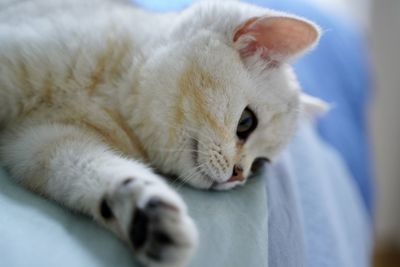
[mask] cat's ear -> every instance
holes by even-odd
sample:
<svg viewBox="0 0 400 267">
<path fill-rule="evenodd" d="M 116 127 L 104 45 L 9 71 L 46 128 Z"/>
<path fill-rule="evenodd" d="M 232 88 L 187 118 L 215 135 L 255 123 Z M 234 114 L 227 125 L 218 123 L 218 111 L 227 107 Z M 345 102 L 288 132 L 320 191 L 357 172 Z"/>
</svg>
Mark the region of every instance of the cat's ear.
<svg viewBox="0 0 400 267">
<path fill-rule="evenodd" d="M 234 46 L 239 52 L 242 58 L 246 58 L 253 55 L 258 54 L 262 59 L 277 63 L 290 60 L 300 55 L 313 47 L 318 41 L 320 34 L 320 28 L 311 22 L 299 18 L 279 16 L 265 16 L 263 17 L 253 17 L 244 22 L 235 29 L 233 35 Z"/>
<path fill-rule="evenodd" d="M 312 96 L 304 93 L 301 93 L 300 97 L 301 115 L 306 118 L 311 119 L 313 119 L 321 116 L 328 112 L 331 108 L 331 105 L 321 99 Z"/>
</svg>

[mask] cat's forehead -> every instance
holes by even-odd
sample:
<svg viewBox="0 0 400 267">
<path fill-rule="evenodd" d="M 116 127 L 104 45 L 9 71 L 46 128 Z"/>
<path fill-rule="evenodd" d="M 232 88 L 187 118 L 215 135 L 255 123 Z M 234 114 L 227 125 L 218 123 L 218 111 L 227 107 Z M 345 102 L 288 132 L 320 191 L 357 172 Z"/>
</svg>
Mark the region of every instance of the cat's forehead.
<svg viewBox="0 0 400 267">
<path fill-rule="evenodd" d="M 206 87 L 224 91 L 227 93 L 231 93 L 237 96 L 248 98 L 255 98 L 254 101 L 265 101 L 272 100 L 270 94 L 276 95 L 278 101 L 280 100 L 285 101 L 295 93 L 299 91 L 298 84 L 291 67 L 288 65 L 284 65 L 277 68 L 250 68 L 246 67 L 236 51 L 234 49 L 222 44 L 218 46 L 216 45 L 206 48 L 194 54 L 187 63 L 183 72 L 183 76 L 186 80 L 189 79 L 200 82 Z"/>
<path fill-rule="evenodd" d="M 294 77 L 291 72 L 291 67 L 285 63 L 276 68 L 272 67 L 266 67 L 267 63 L 263 59 L 255 57 L 251 59 L 253 61 L 245 64 L 239 53 L 233 45 L 233 44 L 226 40 L 219 38 L 213 34 L 199 34 L 199 36 L 193 40 L 190 46 L 187 46 L 186 57 L 189 61 L 196 62 L 200 67 L 201 65 L 220 79 L 225 79 L 229 78 L 236 81 L 240 79 L 245 81 L 250 79 L 256 81 L 261 79 L 265 81 L 270 80 L 275 82 L 283 78 L 290 78 Z"/>
<path fill-rule="evenodd" d="M 215 39 L 207 39 L 197 43 L 194 49 L 194 53 L 192 52 L 190 53 L 194 56 L 190 59 L 198 65 L 208 70 L 207 71 L 213 74 L 214 78 L 223 80 L 224 82 L 228 82 L 231 80 L 245 80 L 247 74 L 243 64 L 238 53 L 230 46 L 219 40 Z"/>
<path fill-rule="evenodd" d="M 179 88 L 184 93 L 186 92 L 200 90 L 203 98 L 209 103 L 210 108 L 222 111 L 224 106 L 232 110 L 239 112 L 245 107 L 249 105 L 257 106 L 262 108 L 269 105 L 280 106 L 279 109 L 286 109 L 286 106 L 294 105 L 290 102 L 295 102 L 298 93 L 297 82 L 290 66 L 284 65 L 278 68 L 264 69 L 250 68 L 245 65 L 237 51 L 230 45 L 216 38 L 210 38 L 206 36 L 200 36 L 191 46 L 187 46 L 182 59 L 185 63 L 180 73 L 179 82 Z"/>
</svg>

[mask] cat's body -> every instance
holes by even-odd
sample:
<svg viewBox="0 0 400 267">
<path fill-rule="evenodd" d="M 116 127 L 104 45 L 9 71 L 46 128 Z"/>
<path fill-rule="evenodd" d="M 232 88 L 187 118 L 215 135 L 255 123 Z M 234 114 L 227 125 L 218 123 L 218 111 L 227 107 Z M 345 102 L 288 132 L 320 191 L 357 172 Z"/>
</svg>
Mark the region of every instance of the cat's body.
<svg viewBox="0 0 400 267">
<path fill-rule="evenodd" d="M 153 266 L 182 266 L 187 261 L 196 243 L 196 230 L 181 199 L 148 166 L 156 168 L 159 172 L 175 174 L 186 182 L 198 187 L 224 189 L 244 183 L 249 174 L 252 162 L 258 157 L 273 158 L 293 134 L 300 106 L 299 87 L 290 68 L 285 61 L 311 47 L 317 40 L 318 31 L 311 23 L 293 19 L 265 21 L 263 15 L 282 18 L 283 14 L 233 2 L 215 4 L 201 3 L 180 14 L 149 14 L 124 4 L 117 4 L 103 0 L 75 1 L 48 0 L 26 1 L 11 0 L 0 4 L 0 162 L 18 182 L 30 189 L 91 216 L 131 244 L 141 260 Z M 258 49 L 258 36 L 254 40 L 245 35 L 258 27 L 246 28 L 259 16 L 261 26 L 291 24 L 288 31 L 309 36 L 304 39 L 298 37 L 282 51 L 275 46 L 285 44 L 285 36 L 276 36 L 280 44 L 261 39 L 262 46 L 272 46 Z M 258 114 L 253 131 L 241 139 L 237 128 L 241 115 L 247 107 L 252 109 L 245 114 Z"/>
</svg>

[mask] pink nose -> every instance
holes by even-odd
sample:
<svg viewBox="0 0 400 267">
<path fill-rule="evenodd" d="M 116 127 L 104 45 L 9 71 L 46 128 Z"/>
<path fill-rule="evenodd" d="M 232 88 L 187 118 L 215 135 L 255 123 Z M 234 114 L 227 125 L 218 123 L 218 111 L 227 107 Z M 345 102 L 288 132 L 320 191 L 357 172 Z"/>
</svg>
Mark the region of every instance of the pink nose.
<svg viewBox="0 0 400 267">
<path fill-rule="evenodd" d="M 240 166 L 236 165 L 235 165 L 233 169 L 233 171 L 232 175 L 227 181 L 227 182 L 242 181 L 245 179 L 243 175 L 243 170 Z"/>
</svg>

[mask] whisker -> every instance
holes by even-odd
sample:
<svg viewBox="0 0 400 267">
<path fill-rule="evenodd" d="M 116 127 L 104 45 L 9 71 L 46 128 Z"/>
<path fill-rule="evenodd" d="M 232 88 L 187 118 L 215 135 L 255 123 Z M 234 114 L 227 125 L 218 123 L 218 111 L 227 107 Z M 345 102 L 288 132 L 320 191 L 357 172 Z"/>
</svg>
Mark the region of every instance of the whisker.
<svg viewBox="0 0 400 267">
<path fill-rule="evenodd" d="M 206 141 L 213 142 L 213 139 L 209 136 L 199 131 L 199 129 L 192 128 L 188 127 L 184 127 L 189 131 L 197 136 L 197 135 L 205 139 Z"/>
<path fill-rule="evenodd" d="M 168 126 L 181 131 L 183 133 L 192 138 L 196 138 L 193 136 L 189 135 L 188 131 L 196 136 L 199 135 L 207 141 L 213 142 L 212 138 L 211 138 L 203 133 L 198 130 L 200 129 L 196 129 L 192 127 L 186 126 L 182 128 L 177 125 L 168 125 Z M 206 145 L 204 143 L 198 142 L 202 144 L 202 145 Z"/>
<path fill-rule="evenodd" d="M 183 185 L 188 183 L 194 176 L 200 173 L 198 171 L 203 168 L 206 164 L 207 163 L 203 163 L 203 164 L 196 166 L 195 167 L 190 169 L 190 170 L 184 173 L 187 173 L 187 175 L 182 175 L 178 176 L 177 180 L 181 181 L 180 182 L 180 184 L 176 187 L 176 191 L 177 190 L 181 189 Z"/>
<path fill-rule="evenodd" d="M 201 164 L 192 168 L 185 172 L 181 175 L 178 176 L 179 179 L 184 181 L 185 180 L 186 180 L 188 176 L 190 176 L 194 173 L 198 171 L 198 169 L 201 169 L 205 164 L 206 166 L 206 163 L 202 163 L 204 164 Z"/>
<path fill-rule="evenodd" d="M 167 151 L 174 152 L 196 152 L 200 154 L 208 155 L 208 153 L 201 151 L 200 151 L 193 149 L 148 149 L 151 151 L 165 151 L 169 152 Z"/>
</svg>

